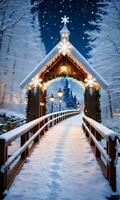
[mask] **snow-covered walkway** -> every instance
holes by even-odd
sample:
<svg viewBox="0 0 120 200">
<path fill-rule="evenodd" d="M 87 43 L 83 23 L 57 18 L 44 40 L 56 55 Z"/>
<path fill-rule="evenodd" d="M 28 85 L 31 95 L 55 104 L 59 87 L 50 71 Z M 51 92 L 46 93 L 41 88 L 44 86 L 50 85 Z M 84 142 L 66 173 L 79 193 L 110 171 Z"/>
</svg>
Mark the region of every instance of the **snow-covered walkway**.
<svg viewBox="0 0 120 200">
<path fill-rule="evenodd" d="M 88 143 L 82 131 L 81 124 L 81 116 L 77 115 L 66 120 L 60 123 L 48 131 L 37 146 L 32 154 L 23 167 L 23 168 L 19 174 L 16 178 L 5 199 L 6 200 L 69 200 L 103 200 L 111 195 L 111 191 L 110 187 L 108 183 L 103 176 L 101 170 L 96 161 Z"/>
</svg>

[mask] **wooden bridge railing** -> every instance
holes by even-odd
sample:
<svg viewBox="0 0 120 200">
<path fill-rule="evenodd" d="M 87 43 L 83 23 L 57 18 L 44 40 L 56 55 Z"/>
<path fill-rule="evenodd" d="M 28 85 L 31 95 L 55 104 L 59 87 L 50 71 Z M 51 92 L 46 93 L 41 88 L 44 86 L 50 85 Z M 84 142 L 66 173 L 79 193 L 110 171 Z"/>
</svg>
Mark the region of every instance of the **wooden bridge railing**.
<svg viewBox="0 0 120 200">
<path fill-rule="evenodd" d="M 12 122 L 11 121 L 7 121 L 7 123 L 0 125 L 0 131 L 5 131 L 6 132 L 14 128 L 15 128 L 15 126 L 19 125 L 19 126 L 25 123 L 26 121 L 26 119 L 18 119 L 20 120 L 16 120 Z"/>
<path fill-rule="evenodd" d="M 109 129 L 101 124 L 92 119 L 87 117 L 84 114 L 83 119 L 82 127 L 90 144 L 97 161 L 101 168 L 105 176 L 109 182 L 111 186 L 113 191 L 116 192 L 116 160 L 117 146 L 117 142 L 118 134 Z"/>
<path fill-rule="evenodd" d="M 22 167 L 26 159 L 31 153 L 35 145 L 40 139 L 44 132 L 48 130 L 48 129 L 56 124 L 61 121 L 69 117 L 80 113 L 80 111 L 78 110 L 65 110 L 67 111 L 63 111 L 49 114 L 32 121 L 19 127 L 4 134 L 0 136 L 0 199 L 3 198 L 5 190 L 9 188 L 13 181 L 15 177 L 18 173 Z M 20 147 L 14 154 L 10 156 L 8 150 L 9 145 L 17 139 L 18 138 L 20 138 L 21 143 Z"/>
</svg>

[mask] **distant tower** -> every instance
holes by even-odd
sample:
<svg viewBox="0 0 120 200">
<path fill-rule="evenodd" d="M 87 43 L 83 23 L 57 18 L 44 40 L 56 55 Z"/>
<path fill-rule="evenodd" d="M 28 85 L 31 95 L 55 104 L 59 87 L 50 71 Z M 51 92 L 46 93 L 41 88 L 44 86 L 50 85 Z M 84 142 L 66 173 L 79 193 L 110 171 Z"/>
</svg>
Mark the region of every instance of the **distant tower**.
<svg viewBox="0 0 120 200">
<path fill-rule="evenodd" d="M 76 95 L 74 95 L 73 100 L 73 108 L 76 109 L 77 107 L 77 99 Z"/>
<path fill-rule="evenodd" d="M 65 84 L 63 90 L 63 101 L 67 102 L 67 101 L 69 97 L 70 92 L 69 83 L 67 79 L 65 79 Z"/>
<path fill-rule="evenodd" d="M 63 18 L 62 16 L 62 23 L 64 23 L 64 25 L 61 31 L 60 30 L 61 37 L 61 41 L 66 41 L 64 40 L 69 41 L 69 37 L 70 33 L 67 27 L 67 23 L 69 23 L 69 17 L 64 16 Z"/>
</svg>

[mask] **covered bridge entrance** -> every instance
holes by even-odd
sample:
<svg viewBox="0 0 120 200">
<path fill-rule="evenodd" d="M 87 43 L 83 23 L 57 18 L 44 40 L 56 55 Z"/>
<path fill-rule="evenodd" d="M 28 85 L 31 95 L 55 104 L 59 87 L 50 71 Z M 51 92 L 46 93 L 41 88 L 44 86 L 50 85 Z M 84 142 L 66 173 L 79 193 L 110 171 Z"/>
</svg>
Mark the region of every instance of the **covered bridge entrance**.
<svg viewBox="0 0 120 200">
<path fill-rule="evenodd" d="M 60 42 L 49 52 L 49 53 L 33 70 L 26 78 L 22 81 L 21 86 L 23 89 L 26 85 L 28 88 L 28 98 L 27 117 L 28 121 L 30 121 L 41 116 L 45 115 L 46 111 L 46 93 L 45 82 L 46 82 L 52 79 L 63 76 L 73 77 L 73 78 L 83 82 L 85 87 L 84 104 L 85 105 L 84 110 L 86 115 L 100 122 L 100 98 L 99 91 L 100 87 L 105 88 L 103 89 L 108 90 L 108 85 L 104 79 L 92 68 L 88 62 L 81 54 L 71 43 L 69 40 L 70 33 L 67 27 L 68 18 L 65 15 L 62 21 L 65 24 L 60 32 L 61 38 Z"/>
</svg>

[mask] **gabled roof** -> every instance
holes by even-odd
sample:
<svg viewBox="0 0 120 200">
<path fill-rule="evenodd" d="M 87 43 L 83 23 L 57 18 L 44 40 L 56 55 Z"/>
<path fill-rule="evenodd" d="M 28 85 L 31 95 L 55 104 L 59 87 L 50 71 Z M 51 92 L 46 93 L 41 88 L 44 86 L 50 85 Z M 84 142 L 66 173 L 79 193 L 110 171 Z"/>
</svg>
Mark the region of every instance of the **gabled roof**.
<svg viewBox="0 0 120 200">
<path fill-rule="evenodd" d="M 91 74 L 101 86 L 102 88 L 107 89 L 108 87 L 108 85 L 106 81 L 100 76 L 96 70 L 92 68 L 92 67 L 89 63 L 81 54 L 69 41 L 69 32 L 66 26 L 66 24 L 64 24 L 64 30 L 63 32 L 63 28 L 61 32 L 60 31 L 61 35 L 61 40 L 46 56 L 31 72 L 21 83 L 20 86 L 23 88 L 31 81 L 33 77 L 35 77 L 38 73 L 41 74 L 46 70 L 49 63 L 54 59 L 58 58 L 59 55 L 63 53 L 60 51 L 60 47 L 66 38 L 63 37 L 66 37 L 65 33 L 67 34 L 68 34 L 67 40 L 67 44 L 70 48 L 70 51 L 68 55 L 66 52 L 66 54 L 76 60 L 79 65 L 77 66 L 81 66 L 82 64 L 82 67 L 88 75 Z M 64 35 L 61 34 L 63 34 L 64 32 Z"/>
<path fill-rule="evenodd" d="M 46 65 L 58 52 L 58 50 L 57 45 L 47 54 L 48 55 L 44 57 L 46 58 L 42 58 L 44 59 L 39 63 L 37 65 L 33 70 L 32 72 L 31 70 L 31 74 L 30 72 L 27 77 L 21 82 L 20 86 L 23 88 L 31 81 L 31 79 L 39 73 L 43 71 L 44 71 L 44 69 Z"/>
</svg>

